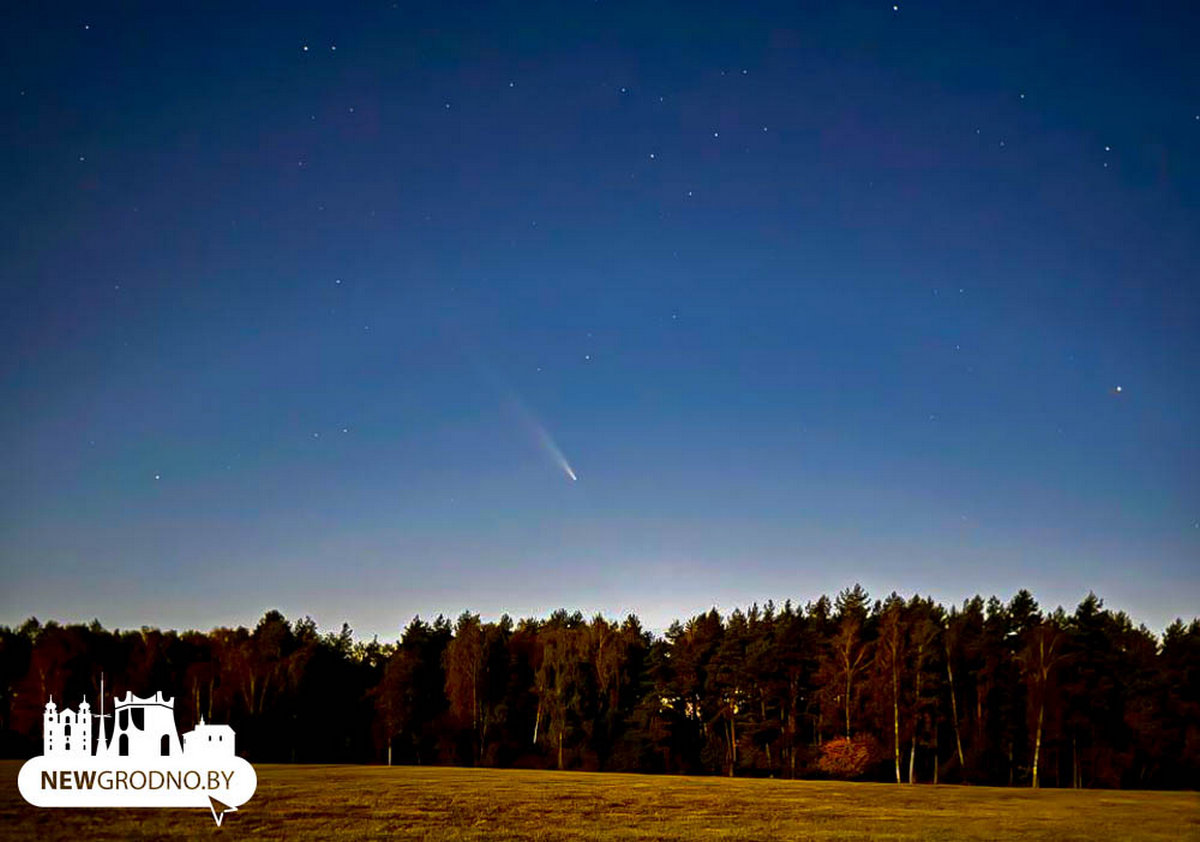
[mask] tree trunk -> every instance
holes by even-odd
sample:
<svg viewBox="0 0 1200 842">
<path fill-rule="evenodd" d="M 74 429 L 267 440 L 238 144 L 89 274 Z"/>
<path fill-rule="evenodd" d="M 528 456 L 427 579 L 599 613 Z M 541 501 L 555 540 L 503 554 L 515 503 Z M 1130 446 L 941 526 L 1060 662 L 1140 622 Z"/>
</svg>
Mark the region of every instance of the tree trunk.
<svg viewBox="0 0 1200 842">
<path fill-rule="evenodd" d="M 730 760 L 729 773 L 729 777 L 734 777 L 734 771 L 736 763 L 736 740 L 735 715 L 732 706 L 730 710 L 729 726 Z"/>
<path fill-rule="evenodd" d="M 895 653 L 893 649 L 892 678 L 893 699 L 894 751 L 895 775 L 897 784 L 901 783 L 901 765 L 899 739 L 898 687 L 898 671 L 895 659 Z"/>
<path fill-rule="evenodd" d="M 985 694 L 980 682 L 977 677 L 976 686 L 976 732 L 975 745 L 981 747 L 986 746 L 984 739 L 984 714 L 983 699 Z"/>
<path fill-rule="evenodd" d="M 796 718 L 794 706 L 789 706 L 787 725 L 787 734 L 786 745 L 788 754 L 790 769 L 790 778 L 795 779 Z"/>
<path fill-rule="evenodd" d="M 765 743 L 765 748 L 768 771 L 773 775 L 773 770 L 771 748 L 770 740 Z M 767 720 L 765 699 L 760 697 L 761 722 L 765 725 Z"/>
<path fill-rule="evenodd" d="M 1073 731 L 1072 736 L 1072 788 L 1076 789 L 1080 788 L 1080 783 L 1077 746 L 1077 736 Z"/>
<path fill-rule="evenodd" d="M 914 684 L 913 696 L 912 725 L 912 747 L 908 754 L 908 783 L 917 783 L 913 779 L 913 771 L 917 765 L 917 736 L 920 732 L 920 717 L 922 713 L 920 709 L 920 685 L 922 685 L 922 671 L 925 660 L 925 642 L 917 644 L 917 663 L 913 671 L 917 673 L 916 685 Z"/>
<path fill-rule="evenodd" d="M 966 770 L 959 725 L 959 721 L 953 675 L 952 667 L 948 657 L 947 665 L 954 731 L 956 743 L 957 754 L 959 761 L 962 775 L 965 780 L 966 774 Z"/>
<path fill-rule="evenodd" d="M 911 784 L 915 783 L 914 778 L 915 756 L 917 747 L 917 736 L 914 730 L 910 750 L 908 774 L 908 783 Z"/>
<path fill-rule="evenodd" d="M 541 701 L 539 700 L 535 716 L 535 723 L 533 733 L 532 742 L 535 746 L 537 743 L 542 709 L 541 705 Z"/>
<path fill-rule="evenodd" d="M 845 694 L 845 736 L 848 741 L 850 738 L 850 715 L 851 693 L 852 678 L 849 669 L 847 669 L 846 687 Z"/>
<path fill-rule="evenodd" d="M 914 783 L 915 754 L 916 754 L 921 713 L 922 663 L 921 649 L 918 649 L 918 656 L 916 666 L 913 730 L 909 762 L 908 779 L 909 784 Z"/>
<path fill-rule="evenodd" d="M 1044 699 L 1039 698 L 1038 714 L 1033 758 L 1032 779 L 1032 788 L 1039 788 L 1039 767 L 1040 751 L 1042 735 L 1044 708 Z"/>
<path fill-rule="evenodd" d="M 939 749 L 939 723 L 936 710 L 935 711 L 933 734 L 934 763 L 933 766 L 933 784 L 936 786 L 939 782 L 939 768 L 940 764 Z"/>
<path fill-rule="evenodd" d="M 481 754 L 479 720 L 479 710 L 477 698 L 477 678 L 473 671 L 471 678 L 471 695 L 473 742 L 475 750 L 474 764 L 478 765 Z"/>
<path fill-rule="evenodd" d="M 563 735 L 561 730 L 558 736 L 557 763 L 559 771 L 563 770 L 564 766 L 563 751 Z"/>
</svg>

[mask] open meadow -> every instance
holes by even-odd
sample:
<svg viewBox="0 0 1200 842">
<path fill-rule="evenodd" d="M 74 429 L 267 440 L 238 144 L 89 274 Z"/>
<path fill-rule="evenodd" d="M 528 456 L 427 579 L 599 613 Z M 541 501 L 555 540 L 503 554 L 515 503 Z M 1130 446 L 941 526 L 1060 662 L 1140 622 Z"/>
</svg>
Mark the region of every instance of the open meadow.
<svg viewBox="0 0 1200 842">
<path fill-rule="evenodd" d="M 423 767 L 333 766 L 258 766 L 259 786 L 254 798 L 217 828 L 206 810 L 37 809 L 26 804 L 16 791 L 17 761 L 0 762 L 0 837 L 11 840 L 268 838 L 273 839 L 328 839 L 393 838 L 467 840 L 699 840 L 784 839 L 829 840 L 1200 840 L 1200 795 L 1190 792 L 1032 790 L 973 787 L 820 782 Z"/>
</svg>

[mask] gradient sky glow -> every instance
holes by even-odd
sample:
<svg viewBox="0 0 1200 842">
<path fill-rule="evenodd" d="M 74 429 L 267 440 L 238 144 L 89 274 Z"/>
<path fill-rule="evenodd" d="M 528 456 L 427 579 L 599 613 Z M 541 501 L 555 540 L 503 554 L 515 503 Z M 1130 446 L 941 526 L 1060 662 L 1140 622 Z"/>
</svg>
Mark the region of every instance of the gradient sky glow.
<svg viewBox="0 0 1200 842">
<path fill-rule="evenodd" d="M 651 629 L 707 609 L 790 598 L 801 603 L 860 581 L 874 595 L 923 593 L 947 603 L 1029 588 L 1045 607 L 1074 606 L 1090 589 L 1156 631 L 1200 606 L 1200 111 L 1200 12 L 1186 4 L 914 3 L 519 3 L 218 4 L 19 5 L 5 14 L 0 165 L 0 624 L 38 618 L 180 628 L 254 622 L 268 608 L 392 640 L 414 614 L 544 615 L 556 608 L 638 614 Z"/>
</svg>

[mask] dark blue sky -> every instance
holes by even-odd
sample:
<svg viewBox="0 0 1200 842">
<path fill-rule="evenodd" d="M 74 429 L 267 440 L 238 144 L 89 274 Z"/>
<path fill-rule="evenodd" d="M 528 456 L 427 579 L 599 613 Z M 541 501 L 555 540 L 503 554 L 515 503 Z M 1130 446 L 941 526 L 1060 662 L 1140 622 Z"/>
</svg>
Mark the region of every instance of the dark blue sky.
<svg viewBox="0 0 1200 842">
<path fill-rule="evenodd" d="M 947 602 L 1030 587 L 1045 605 L 1073 607 L 1090 589 L 1156 630 L 1200 605 L 1200 52 L 1193 43 L 1200 17 L 1188 4 L 927 3 L 521 3 L 502 4 L 225 4 L 20 7 L 7 12 L 2 38 L 0 186 L 0 621 L 99 619 L 108 626 L 250 624 L 268 607 L 392 639 L 414 613 L 636 612 L 653 628 L 706 609 L 790 598 L 803 602 L 860 581 L 873 594 L 922 592 Z"/>
</svg>

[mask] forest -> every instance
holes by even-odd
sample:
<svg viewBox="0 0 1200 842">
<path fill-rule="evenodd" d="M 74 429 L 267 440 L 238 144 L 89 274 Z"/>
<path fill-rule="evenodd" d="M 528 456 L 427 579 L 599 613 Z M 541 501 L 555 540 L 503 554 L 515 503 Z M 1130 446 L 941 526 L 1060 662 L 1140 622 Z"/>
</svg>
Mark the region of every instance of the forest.
<svg viewBox="0 0 1200 842">
<path fill-rule="evenodd" d="M 42 711 L 49 697 L 74 709 L 85 696 L 96 710 L 103 676 L 107 706 L 126 692 L 172 696 L 181 733 L 201 719 L 234 726 L 239 753 L 253 762 L 431 764 L 1043 787 L 1200 788 L 1200 620 L 1175 621 L 1160 638 L 1090 593 L 1072 613 L 1043 611 L 1027 590 L 1007 601 L 974 597 L 948 609 L 925 597 L 874 599 L 858 585 L 804 605 L 767 603 L 721 616 L 715 609 L 672 624 L 661 637 L 648 632 L 633 614 L 620 621 L 561 610 L 544 619 L 482 621 L 478 614 L 411 620 L 396 642 L 357 641 L 349 627 L 323 634 L 309 617 L 292 621 L 268 611 L 255 626 L 198 631 L 120 630 L 28 620 L 18 628 L 0 627 L 0 757 L 28 757 L 40 752 Z"/>
</svg>

